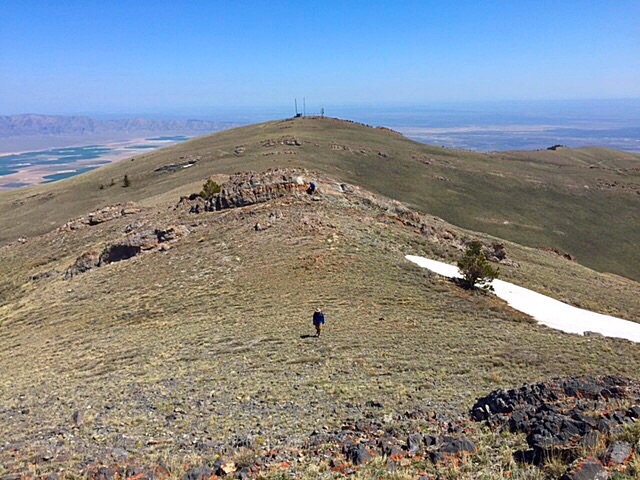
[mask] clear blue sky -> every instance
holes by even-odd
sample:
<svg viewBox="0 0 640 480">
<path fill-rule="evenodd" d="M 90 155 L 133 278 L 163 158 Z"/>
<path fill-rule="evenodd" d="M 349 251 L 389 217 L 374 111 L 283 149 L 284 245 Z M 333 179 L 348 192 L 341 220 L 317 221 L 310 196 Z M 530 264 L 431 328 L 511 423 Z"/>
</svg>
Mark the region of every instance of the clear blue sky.
<svg viewBox="0 0 640 480">
<path fill-rule="evenodd" d="M 640 97 L 640 0 L 615 0 L 407 1 L 218 1 L 0 0 L 0 114 L 31 112 L 56 113 L 89 112 L 188 112 L 210 107 L 288 105 L 293 97 L 305 96 L 312 104 L 424 104 L 430 102 Z"/>
</svg>

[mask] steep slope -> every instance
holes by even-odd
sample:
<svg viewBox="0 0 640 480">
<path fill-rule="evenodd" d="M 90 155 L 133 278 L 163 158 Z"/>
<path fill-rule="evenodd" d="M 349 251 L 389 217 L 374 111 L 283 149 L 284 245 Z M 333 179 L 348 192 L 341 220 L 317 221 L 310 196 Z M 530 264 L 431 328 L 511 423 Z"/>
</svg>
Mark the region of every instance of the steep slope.
<svg viewBox="0 0 640 480">
<path fill-rule="evenodd" d="M 277 165 L 312 168 L 407 203 L 459 226 L 485 232 L 526 245 L 552 247 L 574 254 L 581 263 L 601 271 L 608 271 L 639 280 L 640 262 L 638 243 L 640 236 L 640 155 L 601 149 L 559 149 L 554 151 L 483 154 L 432 147 L 411 141 L 392 131 L 372 128 L 350 122 L 324 118 L 298 118 L 238 128 L 203 137 L 169 148 L 112 165 L 66 181 L 39 187 L 0 193 L 0 243 L 47 231 L 69 218 L 106 204 L 129 200 L 152 203 L 168 191 L 190 191 L 205 175 L 251 169 L 260 170 Z M 121 182 L 125 173 L 132 180 L 131 188 L 121 188 Z"/>
<path fill-rule="evenodd" d="M 181 191 L 144 199 L 139 205 L 122 205 L 69 221 L 60 229 L 1 247 L 0 356 L 0 472 L 45 475 L 62 469 L 84 473 L 89 464 L 115 461 L 165 463 L 177 471 L 190 462 L 206 464 L 225 446 L 247 445 L 267 455 L 273 448 L 302 447 L 312 430 L 339 429 L 344 419 L 374 415 L 393 419 L 405 412 L 438 410 L 438 414 L 455 420 L 472 406 L 476 398 L 497 387 L 510 387 L 555 376 L 591 373 L 636 375 L 640 368 L 640 346 L 621 340 L 563 334 L 535 324 L 494 297 L 468 292 L 407 262 L 403 255 L 413 253 L 452 261 L 467 239 L 478 238 L 490 247 L 497 239 L 463 230 L 321 173 L 286 171 L 267 174 L 316 182 L 321 193 L 309 196 L 301 186 L 282 187 L 264 182 L 261 175 L 238 176 L 223 190 L 233 192 L 233 185 L 250 185 L 254 192 L 235 197 L 244 207 L 191 214 L 200 199 L 179 198 Z M 506 242 L 500 267 L 504 278 L 595 310 L 637 320 L 640 315 L 640 288 L 636 282 L 594 272 L 556 254 Z M 311 338 L 310 315 L 316 305 L 324 306 L 329 323 L 322 339 Z M 134 181 L 153 191 L 142 175 L 132 172 Z"/>
</svg>

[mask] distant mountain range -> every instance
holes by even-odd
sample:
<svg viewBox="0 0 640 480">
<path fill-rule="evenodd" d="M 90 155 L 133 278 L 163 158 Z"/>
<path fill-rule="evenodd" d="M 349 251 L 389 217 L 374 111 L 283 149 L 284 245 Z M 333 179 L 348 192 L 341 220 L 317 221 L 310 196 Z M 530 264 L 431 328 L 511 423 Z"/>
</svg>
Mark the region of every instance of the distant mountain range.
<svg viewBox="0 0 640 480">
<path fill-rule="evenodd" d="M 86 135 L 105 134 L 119 132 L 126 133 L 139 132 L 198 132 L 205 133 L 219 130 L 233 126 L 232 122 L 216 122 L 190 119 L 184 120 L 157 120 L 142 118 L 99 120 L 84 116 L 72 116 L 29 114 L 0 116 L 0 137 L 9 137 L 33 135 Z"/>
</svg>

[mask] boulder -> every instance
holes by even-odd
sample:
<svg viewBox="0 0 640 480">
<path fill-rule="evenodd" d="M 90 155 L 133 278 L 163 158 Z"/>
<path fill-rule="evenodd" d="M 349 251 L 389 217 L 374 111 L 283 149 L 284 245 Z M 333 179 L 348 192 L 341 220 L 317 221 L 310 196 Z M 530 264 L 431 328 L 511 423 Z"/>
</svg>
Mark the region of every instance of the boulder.
<svg viewBox="0 0 640 480">
<path fill-rule="evenodd" d="M 609 474 L 605 468 L 599 460 L 593 457 L 591 457 L 578 461 L 566 474 L 561 477 L 561 480 L 609 480 Z"/>
<path fill-rule="evenodd" d="M 615 442 L 609 446 L 606 452 L 604 461 L 605 465 L 609 467 L 613 467 L 624 464 L 630 459 L 633 453 L 632 447 L 630 443 L 624 442 Z"/>
<path fill-rule="evenodd" d="M 359 444 L 355 445 L 347 446 L 345 450 L 345 455 L 346 459 L 355 465 L 359 465 L 364 464 L 368 462 L 373 458 L 373 454 L 369 450 L 364 444 Z"/>
<path fill-rule="evenodd" d="M 463 437 L 456 438 L 452 437 L 444 436 L 441 447 L 439 448 L 440 452 L 448 454 L 475 453 L 477 449 L 476 445 L 471 441 Z"/>
<path fill-rule="evenodd" d="M 206 480 L 212 478 L 214 474 L 213 470 L 205 466 L 200 466 L 202 467 L 192 468 L 183 476 L 183 480 Z"/>
<path fill-rule="evenodd" d="M 419 433 L 415 433 L 408 436 L 407 443 L 407 449 L 412 456 L 419 452 L 422 446 L 423 440 L 423 436 Z"/>
</svg>

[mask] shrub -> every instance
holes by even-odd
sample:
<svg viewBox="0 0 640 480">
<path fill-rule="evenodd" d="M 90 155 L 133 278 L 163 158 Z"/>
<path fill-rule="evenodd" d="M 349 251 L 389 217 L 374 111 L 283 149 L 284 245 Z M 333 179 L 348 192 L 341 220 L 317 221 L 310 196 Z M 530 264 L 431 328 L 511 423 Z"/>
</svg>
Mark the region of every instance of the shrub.
<svg viewBox="0 0 640 480">
<path fill-rule="evenodd" d="M 493 279 L 497 278 L 499 271 L 496 267 L 495 270 L 490 264 L 482 250 L 482 244 L 476 240 L 467 245 L 464 255 L 458 263 L 458 267 L 463 277 L 460 281 L 465 288 L 473 289 L 477 287 L 488 290 L 494 289 L 490 284 Z"/>
<path fill-rule="evenodd" d="M 215 195 L 220 193 L 221 189 L 220 185 L 212 179 L 210 177 L 203 185 L 200 195 L 202 197 L 206 200 L 210 200 Z"/>
<path fill-rule="evenodd" d="M 123 187 L 127 188 L 128 187 L 131 185 L 131 182 L 127 174 L 125 174 L 123 178 Z"/>
</svg>

